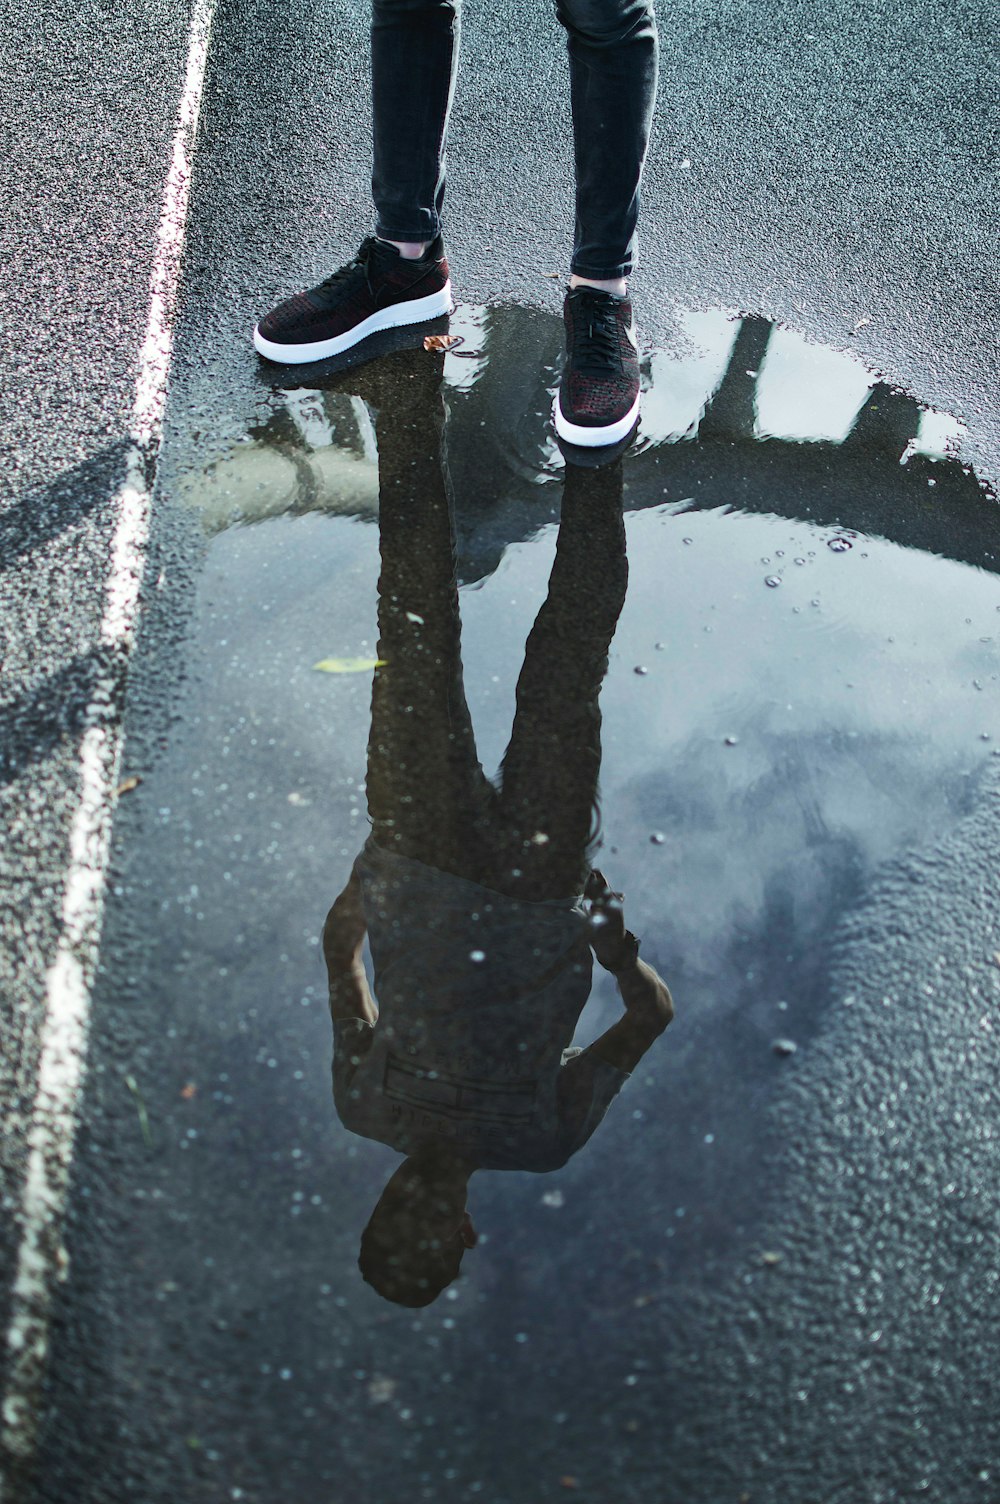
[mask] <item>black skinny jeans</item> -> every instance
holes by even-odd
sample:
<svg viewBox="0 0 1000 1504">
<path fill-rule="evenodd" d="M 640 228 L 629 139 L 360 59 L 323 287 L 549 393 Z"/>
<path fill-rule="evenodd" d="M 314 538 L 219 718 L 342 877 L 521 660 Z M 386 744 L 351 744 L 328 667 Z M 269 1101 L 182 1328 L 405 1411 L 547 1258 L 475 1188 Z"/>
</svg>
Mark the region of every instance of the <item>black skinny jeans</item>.
<svg viewBox="0 0 1000 1504">
<path fill-rule="evenodd" d="M 656 88 L 658 47 L 652 0 L 556 0 L 557 17 L 568 33 L 576 179 L 576 216 L 572 272 L 602 280 L 630 274 L 634 262 L 641 173 L 647 149 Z M 397 241 L 429 241 L 439 233 L 445 188 L 445 141 L 458 60 L 461 0 L 373 0 L 372 53 L 374 128 L 373 192 L 379 237 Z"/>
</svg>

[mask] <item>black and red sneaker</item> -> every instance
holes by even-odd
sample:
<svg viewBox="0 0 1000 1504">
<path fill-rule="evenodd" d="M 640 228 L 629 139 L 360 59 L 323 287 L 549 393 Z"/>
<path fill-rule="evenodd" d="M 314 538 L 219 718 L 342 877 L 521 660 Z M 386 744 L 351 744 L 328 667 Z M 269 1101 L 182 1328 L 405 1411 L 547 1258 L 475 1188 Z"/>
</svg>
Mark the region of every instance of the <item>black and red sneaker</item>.
<svg viewBox="0 0 1000 1504">
<path fill-rule="evenodd" d="M 638 421 L 640 404 L 639 364 L 631 300 L 584 285 L 569 291 L 564 306 L 567 348 L 565 365 L 554 408 L 554 423 L 558 436 L 568 443 L 583 447 L 596 447 L 619 442 L 630 434 Z"/>
<path fill-rule="evenodd" d="M 441 236 L 431 243 L 420 260 L 404 259 L 392 245 L 369 236 L 362 244 L 355 258 L 311 289 L 293 295 L 261 319 L 254 331 L 254 344 L 258 352 L 272 361 L 295 364 L 323 359 L 339 354 L 379 331 L 436 318 L 452 311 L 451 284 Z"/>
</svg>

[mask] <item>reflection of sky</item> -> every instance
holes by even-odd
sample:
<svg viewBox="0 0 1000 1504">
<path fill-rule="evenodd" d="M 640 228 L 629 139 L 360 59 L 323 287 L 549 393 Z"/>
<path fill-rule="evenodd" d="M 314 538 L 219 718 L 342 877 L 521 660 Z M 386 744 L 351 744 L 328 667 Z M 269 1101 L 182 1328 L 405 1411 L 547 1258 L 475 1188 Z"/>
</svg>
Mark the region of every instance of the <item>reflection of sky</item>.
<svg viewBox="0 0 1000 1504">
<path fill-rule="evenodd" d="M 643 394 L 642 435 L 645 440 L 662 443 L 694 431 L 709 397 L 722 378 L 738 329 L 738 322 L 723 310 L 685 314 L 682 319 L 683 329 L 694 347 L 679 359 L 658 351 L 651 356 L 652 387 Z"/>
<path fill-rule="evenodd" d="M 756 436 L 794 440 L 825 440 L 839 443 L 846 437 L 876 378 L 853 356 L 808 341 L 793 330 L 773 328 L 756 384 Z"/>
<path fill-rule="evenodd" d="M 471 305 L 460 305 L 450 317 L 448 328 L 450 335 L 458 337 L 462 342 L 447 354 L 445 360 L 445 381 L 454 390 L 467 390 L 473 386 L 485 368 L 487 359 L 485 332 L 487 308 Z"/>
<path fill-rule="evenodd" d="M 684 933 L 689 963 L 706 975 L 720 972 L 711 950 L 729 943 L 736 915 L 754 923 L 775 883 L 799 893 L 824 882 L 829 851 L 855 850 L 863 872 L 952 825 L 956 787 L 1000 745 L 1000 589 L 994 575 L 861 536 L 845 554 L 826 548 L 831 532 L 771 517 L 649 511 L 628 514 L 630 584 L 604 690 L 603 814 L 606 844 L 600 861 L 630 894 L 636 926 L 653 933 L 665 923 Z M 469 682 L 484 763 L 490 767 L 501 754 L 513 712 L 516 671 L 534 612 L 543 596 L 555 535 L 549 529 L 540 539 L 511 548 L 497 572 L 463 603 L 466 662 L 477 666 Z M 765 576 L 780 577 L 780 588 L 766 588 Z M 658 830 L 667 833 L 663 846 L 649 839 Z"/>
<path fill-rule="evenodd" d="M 908 454 L 921 453 L 937 457 L 944 457 L 954 453 L 967 432 L 965 425 L 958 419 L 948 413 L 926 410 L 921 415 L 919 433 L 909 447 Z"/>
<path fill-rule="evenodd" d="M 852 550 L 836 554 L 825 545 L 835 531 L 766 516 L 691 512 L 675 516 L 653 509 L 628 514 L 630 576 L 628 595 L 615 640 L 607 692 L 629 724 L 628 764 L 662 766 L 664 749 L 682 744 L 697 728 L 720 739 L 765 714 L 777 724 L 801 729 L 839 726 L 903 740 L 917 761 L 968 754 L 972 762 L 985 752 L 979 734 L 989 730 L 1000 747 L 1000 582 L 990 573 L 877 539 L 855 537 Z M 513 712 L 512 660 L 520 658 L 526 633 L 544 593 L 556 533 L 549 527 L 537 540 L 511 546 L 498 570 L 463 608 L 468 635 L 485 616 L 490 624 L 476 650 L 501 678 Z M 780 588 L 766 588 L 765 577 L 781 579 Z M 632 672 L 637 663 L 649 669 L 642 677 Z"/>
</svg>

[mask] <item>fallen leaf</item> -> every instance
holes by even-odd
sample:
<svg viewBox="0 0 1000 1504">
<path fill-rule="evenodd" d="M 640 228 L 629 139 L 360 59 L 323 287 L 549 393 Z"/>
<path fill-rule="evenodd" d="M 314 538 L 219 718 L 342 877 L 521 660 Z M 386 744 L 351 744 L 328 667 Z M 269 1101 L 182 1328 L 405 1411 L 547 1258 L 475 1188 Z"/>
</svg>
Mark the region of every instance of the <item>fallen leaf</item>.
<svg viewBox="0 0 1000 1504">
<path fill-rule="evenodd" d="M 196 1095 L 197 1091 L 197 1087 L 195 1083 L 189 1081 L 181 1090 L 180 1094 L 181 1098 L 188 1101 L 193 1099 Z"/>
<path fill-rule="evenodd" d="M 137 1114 L 144 1143 L 148 1149 L 152 1149 L 152 1140 L 147 1109 L 137 1082 L 131 1073 L 124 1076 L 124 1083 L 135 1101 Z"/>
<path fill-rule="evenodd" d="M 356 657 L 348 657 L 338 658 L 332 657 L 321 660 L 312 666 L 315 671 L 333 674 L 346 674 L 366 672 L 384 665 L 385 660 Z"/>
<path fill-rule="evenodd" d="M 428 335 L 424 337 L 423 346 L 426 351 L 447 351 L 463 342 L 462 336 L 448 334 L 446 335 Z"/>
<path fill-rule="evenodd" d="M 576 1489 L 580 1487 L 579 1479 L 571 1475 L 564 1475 L 559 1478 L 559 1483 L 561 1487 L 569 1489 Z"/>
<path fill-rule="evenodd" d="M 541 273 L 544 277 L 552 279 L 556 279 L 563 275 L 559 272 L 549 272 L 547 273 Z"/>
<path fill-rule="evenodd" d="M 782 1253 L 773 1251 L 763 1251 L 760 1257 L 761 1263 L 766 1266 L 773 1267 L 780 1263 L 782 1259 Z"/>
<path fill-rule="evenodd" d="M 141 775 L 131 775 L 123 780 L 118 786 L 116 792 L 116 796 L 119 797 L 136 789 L 143 781 Z"/>
</svg>

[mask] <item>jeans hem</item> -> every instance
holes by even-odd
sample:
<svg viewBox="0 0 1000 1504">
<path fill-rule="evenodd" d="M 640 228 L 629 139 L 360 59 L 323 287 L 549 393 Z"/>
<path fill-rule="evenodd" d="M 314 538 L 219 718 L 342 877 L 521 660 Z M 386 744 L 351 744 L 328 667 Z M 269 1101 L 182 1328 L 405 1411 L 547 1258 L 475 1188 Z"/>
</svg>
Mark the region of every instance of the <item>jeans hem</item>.
<svg viewBox="0 0 1000 1504">
<path fill-rule="evenodd" d="M 425 226 L 417 230 L 403 230 L 396 228 L 388 229 L 381 222 L 377 222 L 374 233 L 378 238 L 389 241 L 419 243 L 423 242 L 432 243 L 442 232 L 442 227 L 440 223 L 434 228 Z"/>
<path fill-rule="evenodd" d="M 570 267 L 571 274 L 594 280 L 610 280 L 630 276 L 634 268 L 634 262 L 631 260 L 620 262 L 614 265 L 597 268 L 581 264 L 574 257 Z"/>
</svg>

